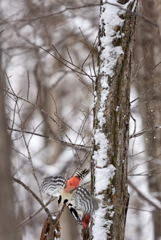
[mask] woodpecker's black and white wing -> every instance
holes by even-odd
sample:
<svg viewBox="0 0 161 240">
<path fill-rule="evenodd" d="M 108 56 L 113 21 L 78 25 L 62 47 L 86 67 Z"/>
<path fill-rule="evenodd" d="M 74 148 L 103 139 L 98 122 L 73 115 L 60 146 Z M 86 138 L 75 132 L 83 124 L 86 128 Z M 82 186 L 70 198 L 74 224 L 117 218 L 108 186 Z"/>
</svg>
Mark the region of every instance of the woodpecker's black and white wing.
<svg viewBox="0 0 161 240">
<path fill-rule="evenodd" d="M 89 213 L 93 212 L 93 211 L 95 208 L 95 201 L 91 195 L 86 188 L 79 186 L 81 187 L 79 187 L 74 191 L 72 196 L 72 200 L 71 200 L 75 206 L 76 209 L 80 210 L 85 213 Z"/>
<path fill-rule="evenodd" d="M 91 195 L 88 191 L 88 190 L 83 187 L 80 186 L 73 192 L 71 200 L 69 204 L 68 205 L 70 210 L 72 214 L 75 218 L 76 220 L 80 221 L 80 220 L 84 214 L 91 214 L 98 206 L 97 207 L 97 202 Z"/>
<path fill-rule="evenodd" d="M 56 177 L 49 176 L 51 177 L 46 177 L 42 182 L 40 187 L 40 191 L 44 192 L 49 195 L 51 196 L 58 197 L 60 196 L 62 191 L 64 188 L 66 184 L 66 180 L 65 178 L 60 176 L 54 176 Z"/>
</svg>

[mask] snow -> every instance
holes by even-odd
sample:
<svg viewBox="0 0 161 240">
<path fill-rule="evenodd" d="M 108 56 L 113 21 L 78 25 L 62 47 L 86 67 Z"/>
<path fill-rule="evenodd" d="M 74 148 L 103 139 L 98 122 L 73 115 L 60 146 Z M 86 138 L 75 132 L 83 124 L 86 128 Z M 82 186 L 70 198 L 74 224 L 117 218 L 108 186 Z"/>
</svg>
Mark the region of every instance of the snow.
<svg viewBox="0 0 161 240">
<path fill-rule="evenodd" d="M 94 217 L 95 221 L 95 224 L 97 227 L 93 233 L 94 237 L 94 239 L 100 239 L 101 236 L 101 239 L 107 239 L 105 228 L 105 224 L 104 219 L 107 209 L 108 208 L 104 208 L 101 206 L 99 206 L 99 209 L 95 211 Z M 107 231 L 109 230 L 108 228 Z M 109 223 L 108 221 L 107 223 Z"/>
<path fill-rule="evenodd" d="M 96 151 L 94 151 L 94 155 L 93 158 L 97 163 L 97 167 L 102 167 L 102 168 L 106 166 L 107 164 L 106 157 L 107 159 L 107 151 L 108 141 L 104 133 L 102 131 L 101 133 L 99 129 L 96 129 L 94 139 L 95 137 L 95 144 L 98 145 L 99 145 L 99 149 Z"/>
<path fill-rule="evenodd" d="M 103 126 L 103 125 L 105 122 L 104 112 L 105 110 L 105 104 L 108 94 L 108 88 L 105 87 L 102 91 L 101 94 L 101 98 L 100 109 L 98 113 L 98 119 L 101 126 Z M 103 86 L 101 87 L 106 86 L 107 82 L 108 81 L 104 81 L 102 85 Z"/>
<path fill-rule="evenodd" d="M 114 215 L 113 205 L 104 205 L 104 192 L 108 187 L 115 174 L 115 167 L 109 163 L 107 156 L 107 151 L 109 147 L 108 137 L 103 133 L 103 127 L 106 121 L 105 116 L 105 108 L 109 93 L 109 88 L 108 79 L 111 79 L 114 74 L 114 69 L 116 65 L 118 59 L 123 53 L 124 55 L 123 49 L 119 46 L 113 46 L 112 42 L 114 38 L 121 38 L 122 36 L 120 32 L 115 32 L 115 28 L 123 25 L 124 20 L 118 16 L 125 11 L 121 10 L 122 6 L 126 9 L 128 6 L 130 1 L 124 5 L 119 4 L 116 0 L 111 1 L 112 4 L 117 4 L 117 7 L 113 5 L 107 4 L 105 0 L 103 0 L 103 4 L 101 8 L 100 29 L 104 29 L 103 34 L 100 39 L 100 44 L 99 48 L 100 56 L 100 65 L 99 72 L 101 88 L 101 96 L 99 104 L 99 109 L 96 118 L 98 121 L 98 126 L 95 131 L 94 138 L 97 148 L 94 152 L 93 157 L 95 164 L 95 195 L 99 200 L 99 208 L 95 212 L 93 218 L 93 229 L 92 227 L 93 235 L 93 239 L 97 240 L 101 237 L 102 240 L 106 239 L 112 224 L 112 220 L 107 220 L 107 211 L 110 217 Z M 98 100 L 97 94 L 95 92 L 95 105 Z M 116 191 L 113 187 L 113 193 Z M 118 112 L 119 105 L 116 110 Z"/>
<path fill-rule="evenodd" d="M 115 167 L 111 164 L 109 165 L 107 166 L 109 167 L 103 168 L 96 168 L 95 172 L 96 174 L 95 182 L 96 180 L 95 186 L 97 190 L 97 194 L 101 193 L 102 192 L 107 189 L 107 188 L 111 181 L 110 181 L 113 177 L 115 173 Z"/>
<path fill-rule="evenodd" d="M 122 48 L 119 46 L 115 47 L 111 44 L 113 40 L 117 33 L 117 37 L 122 37 L 120 36 L 122 35 L 118 36 L 118 32 L 116 33 L 114 29 L 115 26 L 122 26 L 123 22 L 123 21 L 118 15 L 120 12 L 119 8 L 105 3 L 104 8 L 104 12 L 102 6 L 102 12 L 100 20 L 100 24 L 104 26 L 105 32 L 104 36 L 101 37 L 101 48 L 103 49 L 100 56 L 100 59 L 102 63 L 100 67 L 100 74 L 102 74 L 106 76 L 101 80 L 101 84 L 105 84 L 103 83 L 106 82 L 106 88 L 108 88 L 107 79 L 107 75 L 112 77 L 113 75 L 113 70 L 116 64 L 118 58 L 123 52 Z M 112 2 L 118 4 L 116 0 Z"/>
</svg>

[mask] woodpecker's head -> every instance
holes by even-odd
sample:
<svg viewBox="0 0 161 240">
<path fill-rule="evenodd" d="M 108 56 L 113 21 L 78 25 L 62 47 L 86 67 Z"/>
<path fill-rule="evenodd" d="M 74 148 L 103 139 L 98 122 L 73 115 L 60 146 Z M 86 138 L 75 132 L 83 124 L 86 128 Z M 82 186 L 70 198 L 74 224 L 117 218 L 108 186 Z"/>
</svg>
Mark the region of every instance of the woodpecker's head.
<svg viewBox="0 0 161 240">
<path fill-rule="evenodd" d="M 74 190 L 78 187 L 79 187 L 81 181 L 89 172 L 89 170 L 85 169 L 84 170 L 78 171 L 77 170 L 74 176 L 67 180 L 66 184 L 65 191 L 68 192 L 68 193 L 73 191 Z"/>
<path fill-rule="evenodd" d="M 81 179 L 79 177 L 75 176 L 71 177 L 68 181 L 67 179 L 65 190 L 67 192 L 71 192 L 79 186 Z"/>
</svg>

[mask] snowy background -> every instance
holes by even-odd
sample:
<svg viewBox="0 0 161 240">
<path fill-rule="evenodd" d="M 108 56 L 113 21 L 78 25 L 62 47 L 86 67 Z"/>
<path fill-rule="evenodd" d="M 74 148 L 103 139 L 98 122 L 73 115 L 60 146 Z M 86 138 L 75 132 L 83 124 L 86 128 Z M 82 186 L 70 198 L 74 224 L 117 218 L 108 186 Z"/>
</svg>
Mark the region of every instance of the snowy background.
<svg viewBox="0 0 161 240">
<path fill-rule="evenodd" d="M 90 152 L 92 144 L 93 104 L 94 98 L 93 83 L 97 70 L 97 39 L 99 20 L 99 1 L 81 1 L 77 2 L 59 0 L 55 1 L 48 0 L 44 1 L 38 0 L 0 0 L 0 25 L 2 54 L 1 59 L 6 81 L 6 105 L 9 127 L 9 131 L 12 141 L 12 163 L 13 175 L 22 181 L 41 197 L 39 190 L 39 184 L 44 176 L 53 175 L 71 176 L 78 167 L 90 167 Z M 139 196 L 133 188 L 129 186 L 130 199 L 127 218 L 125 240 L 153 240 L 153 230 L 154 226 L 152 212 L 157 210 L 152 205 Z M 32 217 L 33 213 L 40 207 L 30 194 L 14 183 L 16 196 L 14 200 L 18 223 L 18 228 L 23 240 L 29 240 L 39 239 L 40 232 L 46 215 L 42 212 Z M 149 191 L 148 184 L 149 170 L 147 165 L 148 157 L 146 151 L 146 137 L 142 136 L 130 138 L 129 155 L 129 180 L 147 197 L 158 205 L 160 204 Z M 131 105 L 130 136 L 144 129 L 141 117 L 137 91 L 134 78 L 131 87 Z M 76 239 L 79 227 L 67 211 L 62 221 L 65 239 L 69 240 Z M 137 69 L 138 63 L 134 62 L 134 69 Z M 55 209 L 57 205 L 53 205 L 50 209 Z M 44 198 L 45 202 L 49 198 Z"/>
</svg>

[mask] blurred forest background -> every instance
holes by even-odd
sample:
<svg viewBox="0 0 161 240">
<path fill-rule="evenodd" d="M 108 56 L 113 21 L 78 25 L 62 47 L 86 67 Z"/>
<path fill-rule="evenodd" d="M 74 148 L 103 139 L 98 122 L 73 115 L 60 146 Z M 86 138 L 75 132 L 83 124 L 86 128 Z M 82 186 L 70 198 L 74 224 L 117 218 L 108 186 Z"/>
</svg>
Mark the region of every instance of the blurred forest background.
<svg viewBox="0 0 161 240">
<path fill-rule="evenodd" d="M 99 2 L 86 0 L 77 1 L 49 0 L 0 0 L 0 47 L 1 51 L 0 60 L 1 78 L 5 79 L 6 84 L 3 88 L 5 95 L 5 108 L 8 123 L 7 127 L 10 139 L 10 144 L 3 145 L 6 152 L 10 153 L 12 176 L 19 179 L 32 189 L 36 194 L 42 197 L 39 191 L 40 182 L 44 176 L 53 175 L 71 176 L 76 169 L 85 167 L 89 168 L 92 144 L 93 106 L 93 83 L 95 79 L 97 70 L 97 40 L 99 21 Z M 159 30 L 161 23 L 161 0 L 138 1 L 137 17 L 134 52 L 134 57 L 132 66 L 131 97 L 130 139 L 129 156 L 129 171 L 128 169 L 130 200 L 127 218 L 125 240 L 161 240 L 161 234 L 161 113 L 161 36 Z M 15 182 L 12 197 L 13 207 L 16 211 L 17 221 L 17 231 L 20 239 L 27 240 L 39 239 L 42 226 L 46 216 L 43 211 L 37 213 L 40 207 L 31 194 Z M 69 240 L 78 239 L 79 226 L 67 210 L 61 219 L 63 230 L 62 239 Z M 4 111 L 1 105 L 0 113 Z M 51 209 L 56 208 L 52 204 Z"/>
</svg>

